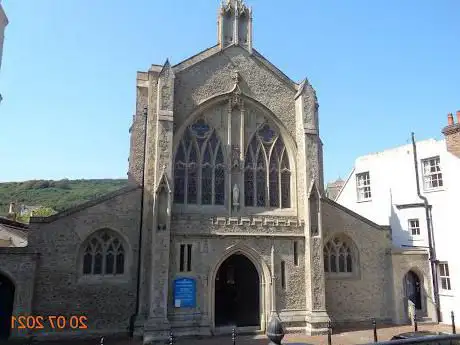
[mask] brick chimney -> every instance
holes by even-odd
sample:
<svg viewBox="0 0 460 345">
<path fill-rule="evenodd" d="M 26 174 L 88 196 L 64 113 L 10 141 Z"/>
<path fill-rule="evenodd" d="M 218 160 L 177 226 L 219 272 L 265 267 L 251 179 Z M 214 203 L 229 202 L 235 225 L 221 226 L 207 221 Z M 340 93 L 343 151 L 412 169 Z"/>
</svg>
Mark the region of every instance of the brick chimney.
<svg viewBox="0 0 460 345">
<path fill-rule="evenodd" d="M 450 112 L 448 115 L 448 125 L 442 129 L 442 133 L 444 134 L 446 142 L 447 150 L 454 155 L 460 158 L 460 110 L 456 112 L 457 122 L 455 123 L 453 115 Z"/>
</svg>

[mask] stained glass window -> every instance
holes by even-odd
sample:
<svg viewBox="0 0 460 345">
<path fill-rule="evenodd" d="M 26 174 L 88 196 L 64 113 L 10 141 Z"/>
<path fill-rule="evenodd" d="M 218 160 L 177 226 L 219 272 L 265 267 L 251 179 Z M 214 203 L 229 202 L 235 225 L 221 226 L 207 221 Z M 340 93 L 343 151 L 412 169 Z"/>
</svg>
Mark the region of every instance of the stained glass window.
<svg viewBox="0 0 460 345">
<path fill-rule="evenodd" d="M 345 273 L 352 273 L 354 270 L 354 263 L 352 251 L 347 241 L 339 237 L 335 237 L 334 239 L 329 241 L 324 247 L 324 268 L 325 272 L 342 274 Z"/>
<path fill-rule="evenodd" d="M 272 128 L 267 124 L 263 124 L 256 132 L 249 143 L 245 161 L 245 205 L 250 206 L 283 208 L 287 208 L 291 207 L 290 197 L 291 198 L 290 187 L 291 175 L 289 165 L 289 161 L 284 143 L 280 135 Z"/>
<path fill-rule="evenodd" d="M 215 170 L 215 204 L 218 205 L 224 205 L 225 197 L 225 171 L 223 167 L 216 167 Z"/>
<path fill-rule="evenodd" d="M 100 230 L 95 233 L 86 241 L 84 254 L 83 257 L 83 275 L 118 275 L 124 273 L 125 259 L 125 253 L 123 245 L 114 232 L 109 230 Z"/>
<path fill-rule="evenodd" d="M 204 166 L 202 169 L 202 200 L 202 204 L 206 204 L 208 205 L 212 204 L 212 186 L 213 174 L 213 170 L 212 166 Z"/>
<path fill-rule="evenodd" d="M 214 130 L 201 118 L 187 128 L 181 141 L 178 148 L 175 159 L 175 173 L 174 202 L 181 204 L 223 205 L 225 200 L 225 167 L 221 141 Z"/>
<path fill-rule="evenodd" d="M 188 203 L 192 203 L 193 204 L 197 203 L 198 181 L 198 148 L 193 143 L 190 147 L 190 151 L 189 156 L 187 168 L 187 199 Z"/>
<path fill-rule="evenodd" d="M 245 173 L 245 202 L 247 206 L 253 206 L 254 204 L 254 178 L 254 174 L 252 169 L 247 169 Z"/>
<path fill-rule="evenodd" d="M 278 155 L 276 150 L 274 150 L 271 156 L 270 160 L 269 169 L 270 169 L 269 174 L 269 193 L 270 193 L 269 197 L 270 207 L 277 207 L 279 204 L 279 194 L 280 190 L 279 186 L 280 182 L 279 165 L 278 167 L 279 161 Z"/>
<path fill-rule="evenodd" d="M 257 206 L 261 207 L 266 206 L 266 171 L 265 169 L 261 169 L 256 172 L 256 206 Z"/>
<path fill-rule="evenodd" d="M 86 249 L 85 252 L 83 260 L 83 273 L 86 274 L 91 274 L 92 272 L 93 261 L 92 248 L 90 244 L 88 244 Z"/>
</svg>

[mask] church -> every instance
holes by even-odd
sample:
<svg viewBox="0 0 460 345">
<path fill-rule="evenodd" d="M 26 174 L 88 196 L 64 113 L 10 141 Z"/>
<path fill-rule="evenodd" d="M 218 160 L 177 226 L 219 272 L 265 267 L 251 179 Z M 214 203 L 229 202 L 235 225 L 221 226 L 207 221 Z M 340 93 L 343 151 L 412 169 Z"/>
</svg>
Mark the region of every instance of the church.
<svg viewBox="0 0 460 345">
<path fill-rule="evenodd" d="M 32 217 L 28 234 L 28 246 L 21 248 L 0 248 L 1 334 L 12 337 L 61 338 L 77 336 L 126 334 L 130 332 L 148 342 L 168 338 L 171 331 L 177 336 L 194 335 L 209 336 L 231 332 L 235 326 L 238 332 L 264 332 L 272 315 L 277 314 L 288 332 L 301 332 L 313 335 L 326 333 L 328 322 L 356 325 L 374 318 L 379 322 L 407 323 L 414 308 L 420 317 L 436 320 L 428 255 L 424 249 L 393 249 L 391 228 L 376 224 L 327 198 L 324 191 L 322 142 L 320 138 L 318 101 L 313 87 L 306 78 L 300 84 L 291 80 L 254 48 L 252 10 L 241 0 L 227 0 L 218 10 L 217 44 L 177 64 L 151 65 L 147 71 L 137 73 L 136 111 L 130 131 L 129 185 L 117 191 L 49 217 Z M 49 316 L 62 320 L 53 325 Z M 26 326 L 18 327 L 21 315 Z M 42 319 L 43 327 L 37 327 L 38 318 Z"/>
</svg>

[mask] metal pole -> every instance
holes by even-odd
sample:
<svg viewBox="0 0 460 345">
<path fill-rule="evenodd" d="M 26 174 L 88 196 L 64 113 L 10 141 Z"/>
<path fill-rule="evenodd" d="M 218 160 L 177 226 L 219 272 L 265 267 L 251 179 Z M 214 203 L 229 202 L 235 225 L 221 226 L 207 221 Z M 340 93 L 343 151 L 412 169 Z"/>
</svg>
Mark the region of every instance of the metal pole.
<svg viewBox="0 0 460 345">
<path fill-rule="evenodd" d="M 374 341 L 375 343 L 378 342 L 377 331 L 376 320 L 374 317 L 372 320 L 373 329 Z"/>
<path fill-rule="evenodd" d="M 456 334 L 455 319 L 454 311 L 451 311 L 451 315 L 452 329 L 452 334 Z"/>
<path fill-rule="evenodd" d="M 416 317 L 416 313 L 415 310 L 413 315 L 414 327 L 414 331 L 417 332 L 418 330 L 418 326 Z"/>
<path fill-rule="evenodd" d="M 235 345 L 236 343 L 236 332 L 234 327 L 232 330 L 232 344 Z"/>
<path fill-rule="evenodd" d="M 332 341 L 332 325 L 331 321 L 328 321 L 328 345 L 331 345 Z"/>
</svg>

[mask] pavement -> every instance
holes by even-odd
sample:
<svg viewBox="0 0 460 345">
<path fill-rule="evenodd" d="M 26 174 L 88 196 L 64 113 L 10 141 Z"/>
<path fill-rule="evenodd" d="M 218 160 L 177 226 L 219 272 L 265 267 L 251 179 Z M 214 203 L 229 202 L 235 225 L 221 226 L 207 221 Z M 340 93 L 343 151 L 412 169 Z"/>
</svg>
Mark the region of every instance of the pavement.
<svg viewBox="0 0 460 345">
<path fill-rule="evenodd" d="M 332 345 L 349 345 L 373 343 L 374 341 L 372 328 L 367 329 L 343 330 L 335 330 L 332 336 Z M 232 339 L 230 334 L 225 336 L 198 338 L 180 338 L 174 341 L 174 345 L 232 345 Z M 302 334 L 287 334 L 282 341 L 283 344 L 312 345 L 327 345 L 328 342 L 327 335 L 315 336 L 309 336 Z M 402 333 L 414 331 L 414 326 L 378 325 L 377 336 L 378 334 L 378 341 L 386 341 L 391 339 L 395 335 Z M 265 335 L 241 335 L 236 338 L 235 345 L 267 345 L 269 342 Z M 47 341 L 39 342 L 39 344 L 60 345 L 101 345 L 100 338 L 95 339 L 91 339 L 67 341 Z M 138 340 L 122 338 L 109 338 L 104 339 L 103 345 L 142 345 L 142 342 Z M 430 331 L 452 333 L 452 327 L 447 325 L 423 324 L 418 324 L 418 331 Z M 7 342 L 7 344 L 31 344 L 28 342 Z M 164 342 L 161 344 L 168 344 L 168 342 Z"/>
<path fill-rule="evenodd" d="M 336 331 L 338 333 L 332 335 L 332 345 L 349 345 L 373 343 L 374 341 L 373 328 L 368 329 Z M 302 334 L 287 334 L 282 341 L 283 344 L 297 344 L 328 345 L 327 335 L 315 336 L 309 336 Z M 181 345 L 232 345 L 231 336 L 219 337 L 199 339 L 179 339 L 174 344 Z M 385 341 L 389 340 L 395 335 L 402 333 L 414 331 L 414 326 L 408 326 L 380 325 L 377 332 L 378 341 Z M 236 345 L 267 345 L 269 342 L 265 334 L 260 336 L 239 336 L 236 340 Z M 452 326 L 442 325 L 418 324 L 418 330 L 452 333 Z"/>
</svg>

